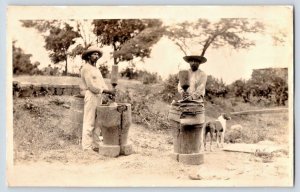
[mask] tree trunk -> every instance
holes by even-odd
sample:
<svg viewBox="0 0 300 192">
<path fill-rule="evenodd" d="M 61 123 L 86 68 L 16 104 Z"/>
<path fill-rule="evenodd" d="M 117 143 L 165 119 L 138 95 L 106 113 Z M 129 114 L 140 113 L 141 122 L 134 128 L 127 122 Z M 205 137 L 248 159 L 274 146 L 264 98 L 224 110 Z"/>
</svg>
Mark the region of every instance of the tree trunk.
<svg viewBox="0 0 300 192">
<path fill-rule="evenodd" d="M 67 69 L 68 65 L 68 61 L 67 63 L 68 60 L 66 56 L 66 60 L 64 61 L 66 61 L 64 74 L 66 77 L 68 73 Z"/>
<path fill-rule="evenodd" d="M 117 51 L 117 47 L 116 47 L 115 43 L 111 44 L 113 45 L 114 51 L 114 52 Z M 117 59 L 118 58 L 114 57 L 114 64 L 117 65 L 118 63 Z"/>
</svg>

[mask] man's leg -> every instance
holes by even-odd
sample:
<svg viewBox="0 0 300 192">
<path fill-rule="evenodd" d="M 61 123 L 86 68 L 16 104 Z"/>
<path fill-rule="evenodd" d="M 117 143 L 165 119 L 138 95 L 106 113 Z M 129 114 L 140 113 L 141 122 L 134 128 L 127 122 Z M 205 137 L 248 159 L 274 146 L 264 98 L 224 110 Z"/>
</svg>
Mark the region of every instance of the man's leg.
<svg viewBox="0 0 300 192">
<path fill-rule="evenodd" d="M 83 150 L 88 149 L 92 149 L 93 137 L 93 131 L 95 123 L 95 115 L 97 104 L 97 97 L 92 93 L 88 91 L 87 91 L 85 95 L 84 114 L 83 121 L 82 140 L 82 148 Z"/>
</svg>

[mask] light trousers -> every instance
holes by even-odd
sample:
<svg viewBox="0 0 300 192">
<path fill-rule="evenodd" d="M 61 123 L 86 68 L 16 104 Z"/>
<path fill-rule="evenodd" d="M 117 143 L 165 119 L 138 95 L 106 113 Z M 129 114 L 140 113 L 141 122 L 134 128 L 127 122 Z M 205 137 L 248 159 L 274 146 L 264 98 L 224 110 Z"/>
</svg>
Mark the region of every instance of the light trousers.
<svg viewBox="0 0 300 192">
<path fill-rule="evenodd" d="M 83 150 L 87 149 L 91 149 L 93 146 L 94 138 L 93 140 L 94 134 L 96 113 L 96 110 L 97 106 L 102 104 L 102 99 L 101 94 L 95 94 L 88 90 L 87 90 L 85 94 L 84 101 L 84 110 L 83 121 L 82 140 L 82 148 Z"/>
</svg>

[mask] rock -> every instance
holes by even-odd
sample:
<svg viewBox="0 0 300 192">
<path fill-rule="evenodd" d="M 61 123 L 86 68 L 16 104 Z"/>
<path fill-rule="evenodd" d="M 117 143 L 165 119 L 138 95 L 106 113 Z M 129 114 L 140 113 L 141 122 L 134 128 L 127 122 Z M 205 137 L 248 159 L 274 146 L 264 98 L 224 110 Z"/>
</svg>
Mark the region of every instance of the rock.
<svg viewBox="0 0 300 192">
<path fill-rule="evenodd" d="M 199 165 L 203 163 L 204 163 L 204 154 L 198 153 L 195 153 L 191 154 L 179 154 L 178 161 L 185 164 L 192 165 Z"/>
<path fill-rule="evenodd" d="M 194 180 L 203 180 L 204 178 L 198 174 L 190 174 L 189 177 L 189 179 Z"/>
<path fill-rule="evenodd" d="M 177 153 L 170 153 L 170 158 L 176 161 L 180 160 L 177 158 L 179 158 L 179 154 Z"/>
<path fill-rule="evenodd" d="M 132 145 L 131 144 L 127 144 L 127 145 L 120 146 L 120 155 L 126 155 L 124 156 L 129 155 L 133 153 Z"/>
<path fill-rule="evenodd" d="M 70 109 L 70 105 L 68 104 L 63 104 L 62 106 L 65 108 Z"/>
<path fill-rule="evenodd" d="M 116 145 L 99 145 L 99 154 L 102 155 L 110 157 L 116 157 L 120 155 L 120 146 Z"/>
</svg>

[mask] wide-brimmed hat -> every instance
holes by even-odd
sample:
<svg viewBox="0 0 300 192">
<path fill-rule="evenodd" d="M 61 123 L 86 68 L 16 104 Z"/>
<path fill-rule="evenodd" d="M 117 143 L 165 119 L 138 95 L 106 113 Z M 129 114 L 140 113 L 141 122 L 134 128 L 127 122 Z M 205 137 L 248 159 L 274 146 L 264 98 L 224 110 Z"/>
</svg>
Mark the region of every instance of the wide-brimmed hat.
<svg viewBox="0 0 300 192">
<path fill-rule="evenodd" d="M 188 55 L 190 56 L 184 56 L 183 58 L 186 62 L 190 63 L 192 61 L 196 61 L 200 63 L 201 64 L 205 63 L 207 60 L 204 56 L 192 55 Z"/>
<path fill-rule="evenodd" d="M 99 55 L 100 57 L 98 58 L 101 58 L 103 54 L 101 50 L 97 47 L 93 46 L 89 47 L 88 49 L 83 52 L 82 57 L 83 60 L 87 60 L 87 57 L 91 54 L 95 52 L 99 53 Z"/>
</svg>

